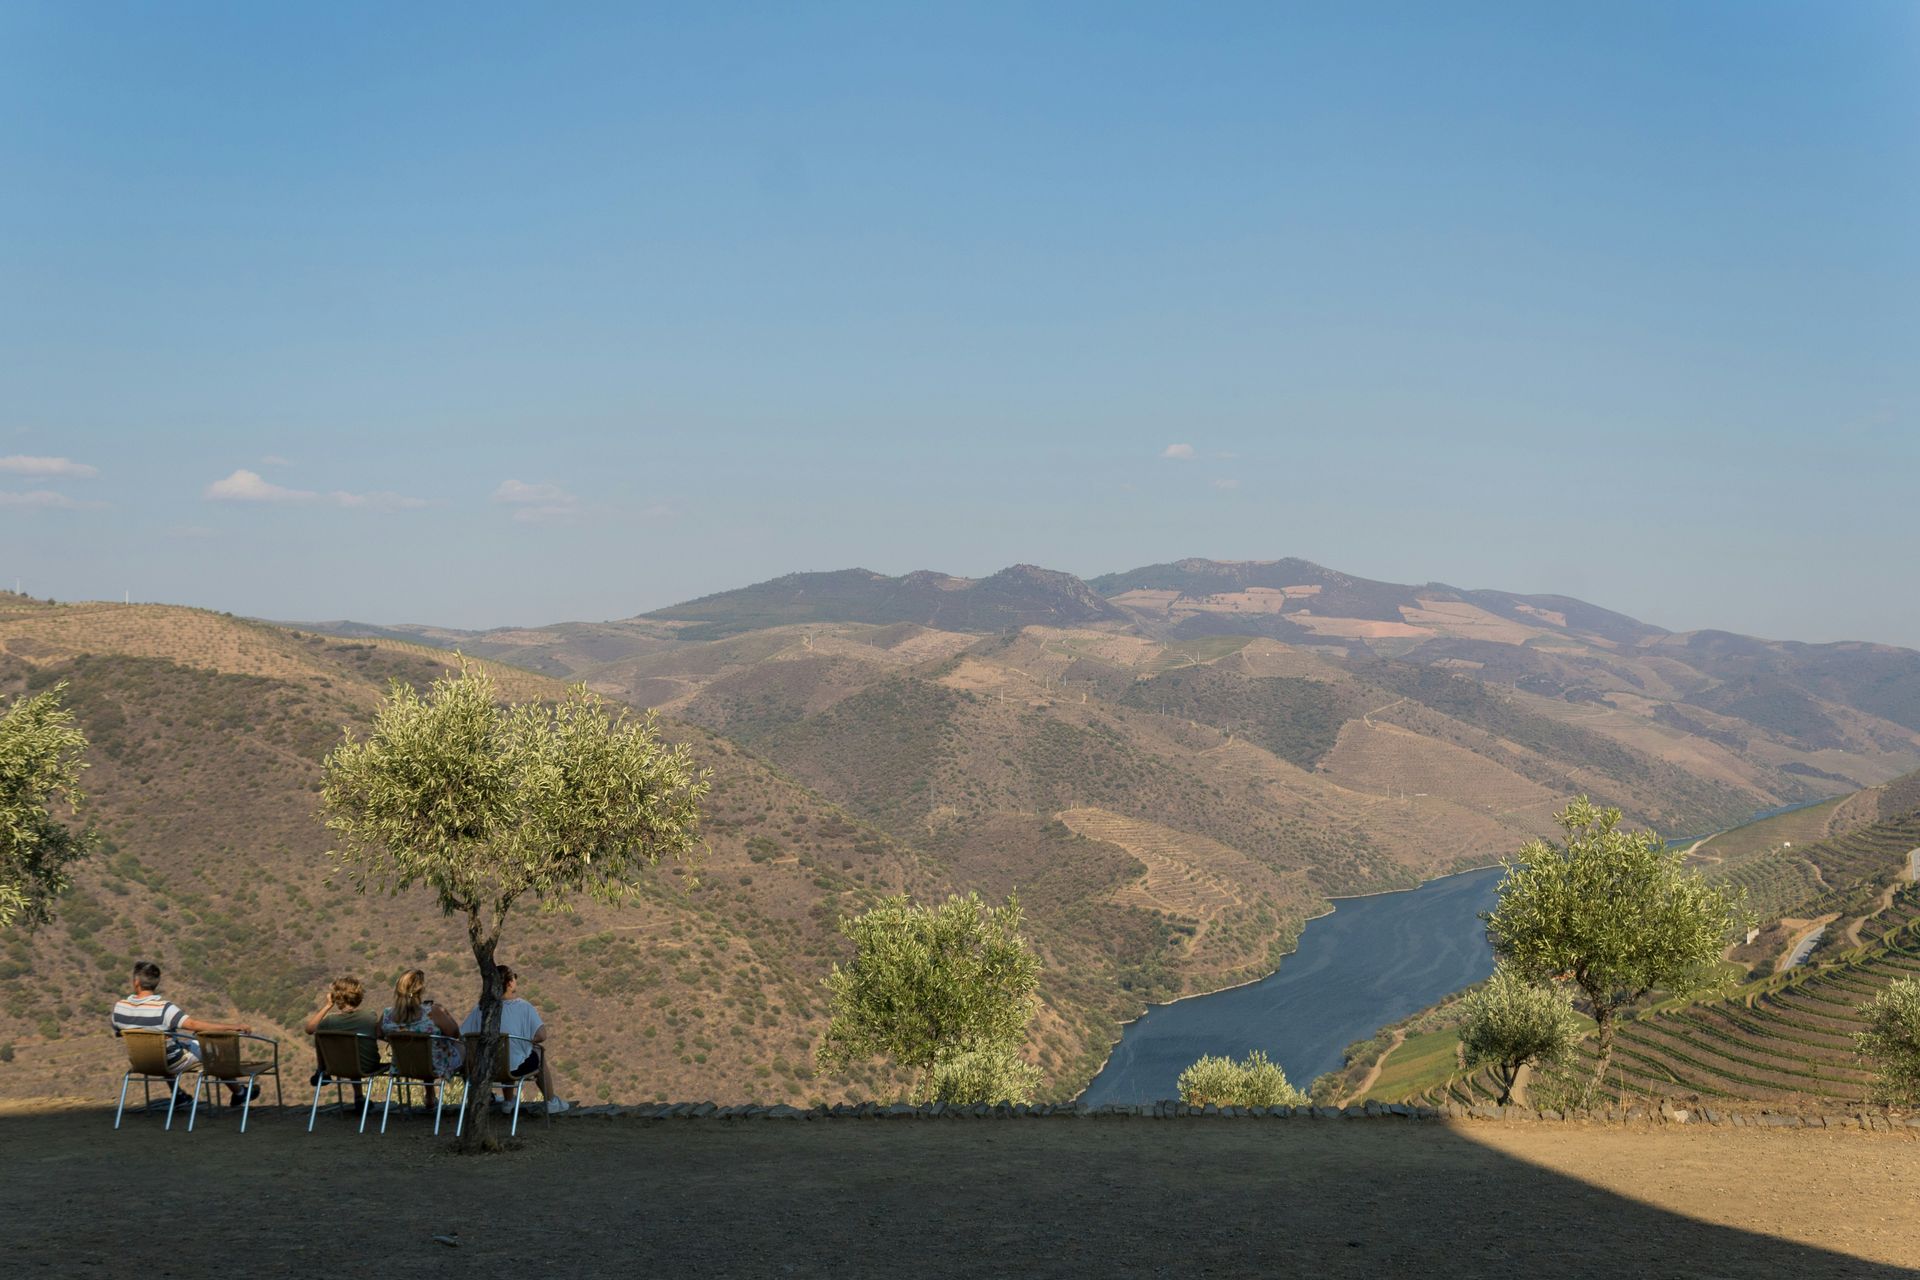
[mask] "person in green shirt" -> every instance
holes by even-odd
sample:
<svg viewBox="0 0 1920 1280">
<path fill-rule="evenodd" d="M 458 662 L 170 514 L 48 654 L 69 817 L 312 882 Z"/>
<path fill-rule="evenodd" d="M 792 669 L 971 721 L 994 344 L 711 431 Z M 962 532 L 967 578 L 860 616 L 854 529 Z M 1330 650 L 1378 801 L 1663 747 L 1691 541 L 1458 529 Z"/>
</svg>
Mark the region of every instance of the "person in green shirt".
<svg viewBox="0 0 1920 1280">
<path fill-rule="evenodd" d="M 380 1018 L 378 1011 L 362 1008 L 365 993 L 363 984 L 353 977 L 341 977 L 334 980 L 321 994 L 319 1006 L 305 1019 L 304 1030 L 309 1036 L 326 1031 L 358 1035 L 356 1044 L 361 1071 L 369 1075 L 379 1072 L 383 1066 L 378 1039 Z M 355 1083 L 353 1087 L 355 1107 L 363 1103 L 362 1085 Z M 311 1082 L 318 1083 L 320 1073 L 317 1069 Z"/>
</svg>

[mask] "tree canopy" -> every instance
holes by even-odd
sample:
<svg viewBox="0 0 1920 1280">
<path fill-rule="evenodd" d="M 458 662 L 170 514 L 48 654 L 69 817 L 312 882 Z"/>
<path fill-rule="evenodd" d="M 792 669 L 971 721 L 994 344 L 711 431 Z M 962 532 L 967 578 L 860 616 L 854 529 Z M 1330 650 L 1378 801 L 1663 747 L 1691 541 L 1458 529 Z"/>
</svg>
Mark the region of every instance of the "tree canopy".
<svg viewBox="0 0 1920 1280">
<path fill-rule="evenodd" d="M 1582 1033 L 1568 993 L 1559 987 L 1530 982 L 1509 966 L 1501 963 L 1487 982 L 1461 999 L 1461 1010 L 1466 1017 L 1459 1034 L 1468 1067 L 1490 1064 L 1502 1086 L 1499 1104 L 1509 1103 L 1519 1071 L 1525 1066 L 1565 1062 L 1571 1055 Z"/>
<path fill-rule="evenodd" d="M 51 919 L 56 900 L 70 885 L 71 866 L 91 851 L 96 839 L 90 827 L 72 825 L 56 811 L 62 809 L 75 818 L 85 799 L 80 783 L 87 740 L 62 702 L 64 682 L 34 697 L 16 697 L 0 718 L 0 928 L 20 927 L 30 929 Z"/>
<path fill-rule="evenodd" d="M 1744 915 L 1743 899 L 1684 869 L 1684 853 L 1666 848 L 1654 832 L 1622 830 L 1619 809 L 1597 807 L 1583 796 L 1555 818 L 1567 837 L 1564 842 L 1530 841 L 1505 868 L 1496 908 L 1485 918 L 1496 955 L 1520 977 L 1535 982 L 1571 979 L 1589 1002 L 1599 1031 L 1594 1085 L 1603 1078 L 1611 1057 L 1614 1016 L 1621 1007 L 1655 990 L 1690 990 L 1700 986 Z"/>
<path fill-rule="evenodd" d="M 1017 1055 L 1034 1012 L 1039 963 L 1019 931 L 1022 915 L 1016 895 L 994 908 L 972 893 L 935 906 L 915 905 L 904 895 L 885 899 L 865 914 L 841 920 L 841 930 L 856 946 L 848 965 L 836 965 L 824 981 L 831 995 L 832 1018 L 816 1056 L 823 1067 L 834 1070 L 862 1057 L 885 1056 L 914 1075 L 911 1093 L 916 1100 L 938 1095 L 953 1101 L 1027 1100 L 1038 1078 Z"/>
<path fill-rule="evenodd" d="M 1861 1009 L 1868 1028 L 1856 1036 L 1856 1049 L 1861 1055 L 1876 1062 L 1875 1092 L 1882 1100 L 1899 1104 L 1920 1103 L 1920 980 L 1905 978 L 1894 981 Z"/>
</svg>

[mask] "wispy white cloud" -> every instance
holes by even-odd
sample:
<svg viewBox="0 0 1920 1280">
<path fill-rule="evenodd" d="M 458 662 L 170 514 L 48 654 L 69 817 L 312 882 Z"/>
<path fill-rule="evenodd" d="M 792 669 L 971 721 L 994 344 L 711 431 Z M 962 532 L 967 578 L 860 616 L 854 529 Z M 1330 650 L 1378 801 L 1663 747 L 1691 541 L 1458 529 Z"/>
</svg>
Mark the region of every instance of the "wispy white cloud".
<svg viewBox="0 0 1920 1280">
<path fill-rule="evenodd" d="M 282 455 L 271 454 L 260 457 L 260 465 L 282 467 L 292 465 L 290 460 Z"/>
<path fill-rule="evenodd" d="M 581 505 L 578 497 L 554 483 L 528 483 L 508 478 L 498 486 L 491 496 L 491 501 L 513 507 L 513 520 L 522 523 L 558 523 L 573 519 L 580 513 Z"/>
<path fill-rule="evenodd" d="M 1180 460 L 1191 460 L 1195 458 L 1196 454 L 1194 446 L 1188 443 L 1174 443 L 1167 446 L 1160 455 L 1163 459 Z"/>
<path fill-rule="evenodd" d="M 321 495 L 315 492 L 287 488 L 267 482 L 256 472 L 238 468 L 227 477 L 209 484 L 202 495 L 207 501 L 280 502 L 284 503 L 317 501 Z"/>
<path fill-rule="evenodd" d="M 82 502 L 62 493 L 49 490 L 32 490 L 28 491 L 0 491 L 0 507 L 52 509 L 83 509 L 96 508 L 104 504 L 94 502 Z"/>
<path fill-rule="evenodd" d="M 0 456 L 0 473 L 6 473 L 42 477 L 93 478 L 99 473 L 96 467 L 63 457 L 53 457 L 18 455 Z"/>
<path fill-rule="evenodd" d="M 1228 478 L 1217 478 L 1211 481 L 1211 486 L 1217 490 L 1226 491 L 1237 490 L 1240 486 L 1240 481 L 1236 478 L 1226 477 Z"/>
<path fill-rule="evenodd" d="M 315 504 L 357 509 L 386 510 L 418 509 L 430 505 L 428 500 L 385 491 L 354 493 L 340 490 L 325 492 L 290 488 L 267 481 L 256 472 L 238 468 L 227 477 L 209 484 L 203 492 L 203 497 L 210 501 L 276 504 Z"/>
</svg>

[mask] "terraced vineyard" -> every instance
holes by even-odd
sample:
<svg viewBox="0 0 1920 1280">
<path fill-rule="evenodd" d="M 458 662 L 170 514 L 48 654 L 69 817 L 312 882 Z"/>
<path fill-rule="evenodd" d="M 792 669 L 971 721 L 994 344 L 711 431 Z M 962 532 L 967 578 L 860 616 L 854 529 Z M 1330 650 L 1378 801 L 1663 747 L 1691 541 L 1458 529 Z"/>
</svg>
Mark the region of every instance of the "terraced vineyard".
<svg viewBox="0 0 1920 1280">
<path fill-rule="evenodd" d="M 1651 1014 L 1620 1026 L 1615 1067 L 1608 1081 L 1615 1096 L 1665 1096 L 1679 1094 L 1768 1101 L 1807 1098 L 1858 1102 L 1866 1098 L 1870 1072 L 1853 1052 L 1853 1036 L 1863 1029 L 1859 1008 L 1895 979 L 1920 975 L 1920 895 L 1907 888 L 1867 934 L 1868 946 L 1832 965 L 1791 970 L 1733 998 Z"/>
<path fill-rule="evenodd" d="M 1746 892 L 1749 911 L 1759 920 L 1776 919 L 1794 907 L 1822 894 L 1827 889 L 1819 871 L 1806 857 L 1791 850 L 1780 850 L 1717 872 L 1709 869 L 1709 878 Z"/>
<path fill-rule="evenodd" d="M 1772 1102 L 1861 1102 L 1867 1099 L 1871 1070 L 1854 1054 L 1853 1037 L 1865 1027 L 1859 1009 L 1895 979 L 1920 976 L 1920 888 L 1905 886 L 1862 933 L 1866 944 L 1828 965 L 1798 968 L 1743 988 L 1727 998 L 1653 1011 L 1619 1024 L 1613 1063 L 1600 1093 L 1611 1101 L 1675 1097 Z M 1499 1090 L 1486 1071 L 1459 1074 L 1416 1095 L 1422 1101 L 1488 1102 Z M 1570 1071 L 1552 1075 L 1543 1093 L 1566 1092 L 1592 1071 L 1592 1041 L 1586 1041 Z"/>
<path fill-rule="evenodd" d="M 1116 904 L 1143 909 L 1161 916 L 1187 937 L 1192 974 L 1225 977 L 1267 964 L 1274 943 L 1293 940 L 1314 902 L 1302 876 L 1276 872 L 1224 843 L 1094 807 L 1082 807 L 1059 812 L 1056 819 L 1076 835 L 1116 846 L 1139 863 L 1143 871 L 1115 890 L 1109 899 Z"/>
<path fill-rule="evenodd" d="M 1730 951 L 1734 963 L 1753 966 L 1754 978 L 1725 998 L 1664 1004 L 1621 1023 L 1604 1095 L 1612 1099 L 1682 1096 L 1760 1101 L 1864 1101 L 1871 1071 L 1853 1052 L 1854 1036 L 1864 1027 L 1858 1010 L 1892 981 L 1920 974 L 1920 884 L 1914 883 L 1913 853 L 1920 848 L 1920 781 L 1910 774 L 1882 787 L 1862 791 L 1827 809 L 1851 809 L 1857 817 L 1837 834 L 1801 845 L 1779 838 L 1779 819 L 1768 819 L 1769 840 L 1747 842 L 1739 861 L 1704 868 L 1706 875 L 1747 890 L 1750 911 L 1769 925 L 1755 942 Z M 1391 1087 L 1429 1101 L 1485 1102 L 1497 1096 L 1498 1089 L 1487 1072 L 1457 1073 L 1435 1084 L 1431 1072 L 1445 1066 L 1442 1042 L 1433 1041 L 1421 1070 L 1397 1069 L 1390 1054 L 1371 1096 L 1388 1100 Z M 1548 1100 L 1575 1091 L 1594 1065 L 1590 1040 L 1567 1071 L 1549 1073 L 1538 1085 L 1538 1096 Z M 1827 923 L 1807 963 L 1776 971 L 1793 940 L 1818 921 Z M 1831 813 L 1799 821 L 1833 827 Z M 1881 818 L 1861 825 L 1857 815 L 1877 812 Z"/>
</svg>

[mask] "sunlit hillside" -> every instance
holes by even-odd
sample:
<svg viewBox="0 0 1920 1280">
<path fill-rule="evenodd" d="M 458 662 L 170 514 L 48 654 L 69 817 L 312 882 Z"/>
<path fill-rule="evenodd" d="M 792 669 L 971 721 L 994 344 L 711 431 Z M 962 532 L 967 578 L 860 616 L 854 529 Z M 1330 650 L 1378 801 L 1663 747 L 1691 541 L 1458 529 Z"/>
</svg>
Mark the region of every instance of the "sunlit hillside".
<svg viewBox="0 0 1920 1280">
<path fill-rule="evenodd" d="M 0 1091 L 42 1090 L 71 1072 L 103 1081 L 115 1063 L 98 1021 L 136 954 L 160 958 L 184 1002 L 291 1026 L 324 978 L 348 969 L 377 985 L 406 963 L 427 966 L 443 999 L 465 1005 L 472 985 L 461 935 L 419 898 L 367 899 L 328 881 L 327 838 L 315 809 L 321 758 L 347 727 L 364 725 L 392 679 L 421 684 L 464 660 L 487 668 L 508 698 L 550 699 L 575 680 L 637 709 L 653 707 L 715 774 L 698 877 L 661 869 L 638 908 L 517 920 L 506 949 L 564 1032 L 566 1089 L 588 1097 L 669 1095 L 802 1101 L 889 1093 L 878 1067 L 822 1079 L 810 1056 L 825 1016 L 820 980 L 845 949 L 835 922 L 886 892 L 1020 894 L 1045 970 L 1033 1055 L 1054 1094 L 1076 1093 L 1144 1003 L 1214 989 L 1271 970 L 1330 896 L 1392 888 L 1501 857 L 1542 832 L 1568 797 L 1586 793 L 1674 836 L 1717 831 L 1763 809 L 1838 795 L 1920 765 L 1906 651 L 1678 637 L 1572 600 L 1375 584 L 1296 561 L 1254 565 L 1179 562 L 1091 583 L 1026 565 L 978 581 L 938 575 L 800 574 L 625 621 L 466 633 L 426 625 L 270 624 L 187 608 L 0 600 L 0 684 L 17 692 L 62 682 L 94 745 L 89 785 L 110 850 L 84 872 L 59 924 L 31 938 L 9 937 L 0 966 Z M 1771 905 L 1823 890 L 1817 866 L 1725 835 L 1695 855 Z"/>
</svg>

